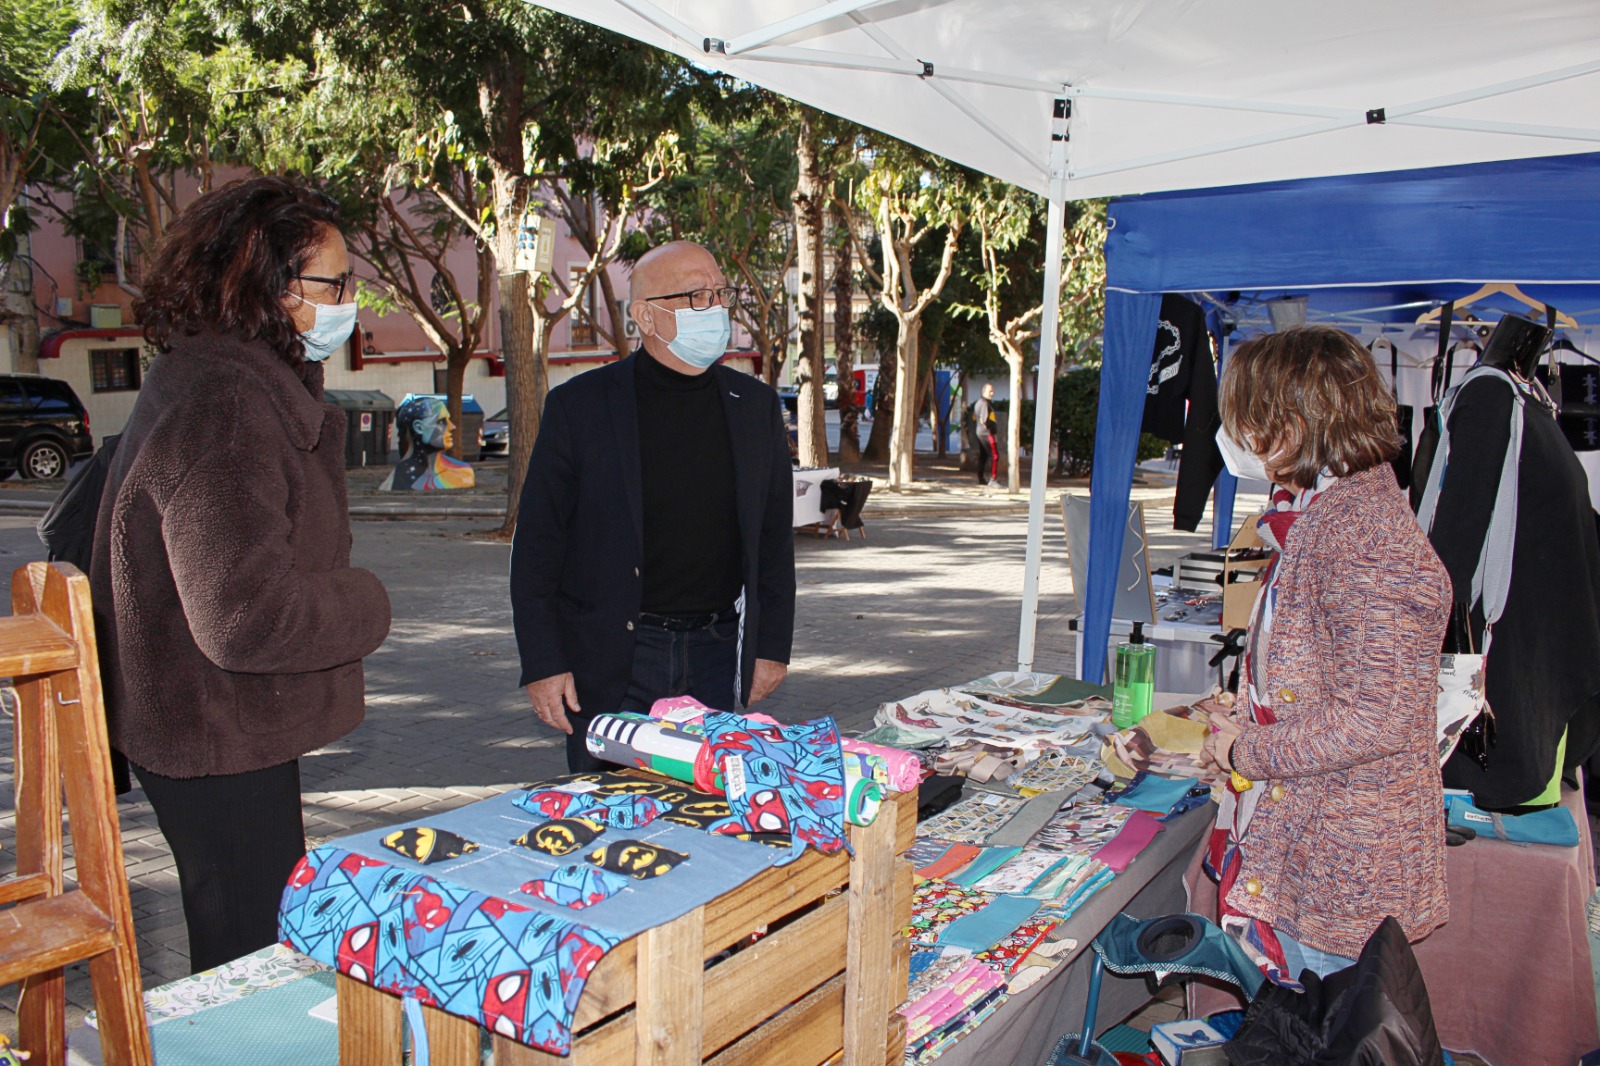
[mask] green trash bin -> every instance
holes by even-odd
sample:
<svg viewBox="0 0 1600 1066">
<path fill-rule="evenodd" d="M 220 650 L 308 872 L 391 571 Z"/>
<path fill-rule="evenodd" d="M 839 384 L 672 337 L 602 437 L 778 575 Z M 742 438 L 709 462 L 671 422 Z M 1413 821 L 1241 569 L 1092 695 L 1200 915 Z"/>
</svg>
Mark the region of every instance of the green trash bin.
<svg viewBox="0 0 1600 1066">
<path fill-rule="evenodd" d="M 347 420 L 345 459 L 347 468 L 389 464 L 389 441 L 396 408 L 395 402 L 383 391 L 327 389 L 324 394 L 325 401 L 338 407 L 345 412 Z"/>
</svg>

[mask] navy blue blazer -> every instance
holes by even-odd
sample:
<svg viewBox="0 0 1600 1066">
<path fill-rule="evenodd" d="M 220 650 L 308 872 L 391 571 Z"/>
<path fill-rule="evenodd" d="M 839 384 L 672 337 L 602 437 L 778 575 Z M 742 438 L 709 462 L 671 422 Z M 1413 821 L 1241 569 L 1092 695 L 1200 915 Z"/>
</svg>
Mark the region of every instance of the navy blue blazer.
<svg viewBox="0 0 1600 1066">
<path fill-rule="evenodd" d="M 629 681 L 642 592 L 642 492 L 634 359 L 650 357 L 641 352 L 574 377 L 549 393 L 522 492 L 512 551 L 510 589 L 523 685 L 565 672 L 573 673 L 579 702 L 585 713 L 617 710 Z M 722 396 L 733 455 L 744 586 L 740 700 L 750 693 L 756 658 L 788 663 L 791 653 L 795 606 L 792 467 L 781 403 L 776 392 L 758 379 L 719 364 L 711 368 Z"/>
</svg>

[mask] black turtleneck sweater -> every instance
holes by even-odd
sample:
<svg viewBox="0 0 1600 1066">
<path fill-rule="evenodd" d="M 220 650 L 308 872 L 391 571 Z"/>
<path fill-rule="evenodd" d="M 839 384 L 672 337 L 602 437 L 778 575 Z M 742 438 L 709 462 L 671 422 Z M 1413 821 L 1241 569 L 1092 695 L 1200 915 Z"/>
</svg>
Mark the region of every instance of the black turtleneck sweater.
<svg viewBox="0 0 1600 1066">
<path fill-rule="evenodd" d="M 643 511 L 642 611 L 679 618 L 715 613 L 732 606 L 741 591 L 741 551 L 736 507 L 733 456 L 722 402 L 713 369 L 692 376 L 673 371 L 641 349 L 635 361 Z"/>
</svg>

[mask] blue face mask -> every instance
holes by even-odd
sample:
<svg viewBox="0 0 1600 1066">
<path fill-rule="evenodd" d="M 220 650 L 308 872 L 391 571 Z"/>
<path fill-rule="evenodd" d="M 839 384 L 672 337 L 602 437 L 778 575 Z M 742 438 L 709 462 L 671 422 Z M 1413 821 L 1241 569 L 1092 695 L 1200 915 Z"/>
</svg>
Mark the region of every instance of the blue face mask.
<svg viewBox="0 0 1600 1066">
<path fill-rule="evenodd" d="M 702 369 L 712 366 L 726 353 L 731 336 L 731 325 L 727 309 L 719 305 L 702 310 L 680 309 L 674 312 L 677 334 L 667 345 L 672 354 L 690 366 Z"/>
<path fill-rule="evenodd" d="M 312 304 L 315 316 L 312 328 L 299 333 L 304 349 L 304 357 L 306 361 L 322 362 L 347 341 L 355 327 L 357 316 L 357 305 L 354 301 L 335 305 Z"/>
</svg>

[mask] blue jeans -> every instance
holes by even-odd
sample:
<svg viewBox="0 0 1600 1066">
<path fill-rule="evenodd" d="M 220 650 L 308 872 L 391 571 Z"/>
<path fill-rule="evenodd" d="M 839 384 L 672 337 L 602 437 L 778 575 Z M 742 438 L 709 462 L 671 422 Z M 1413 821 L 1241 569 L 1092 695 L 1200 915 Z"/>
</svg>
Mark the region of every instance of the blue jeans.
<svg viewBox="0 0 1600 1066">
<path fill-rule="evenodd" d="M 673 632 L 641 621 L 636 626 L 634 655 L 627 689 L 618 710 L 646 713 L 657 699 L 688 695 L 716 710 L 738 711 L 742 704 L 736 697 L 739 673 L 739 619 L 735 613 L 729 620 L 719 621 L 700 629 Z M 574 731 L 567 737 L 567 762 L 571 772 L 589 772 L 609 766 L 589 753 L 584 740 L 591 714 L 569 715 Z"/>
</svg>

